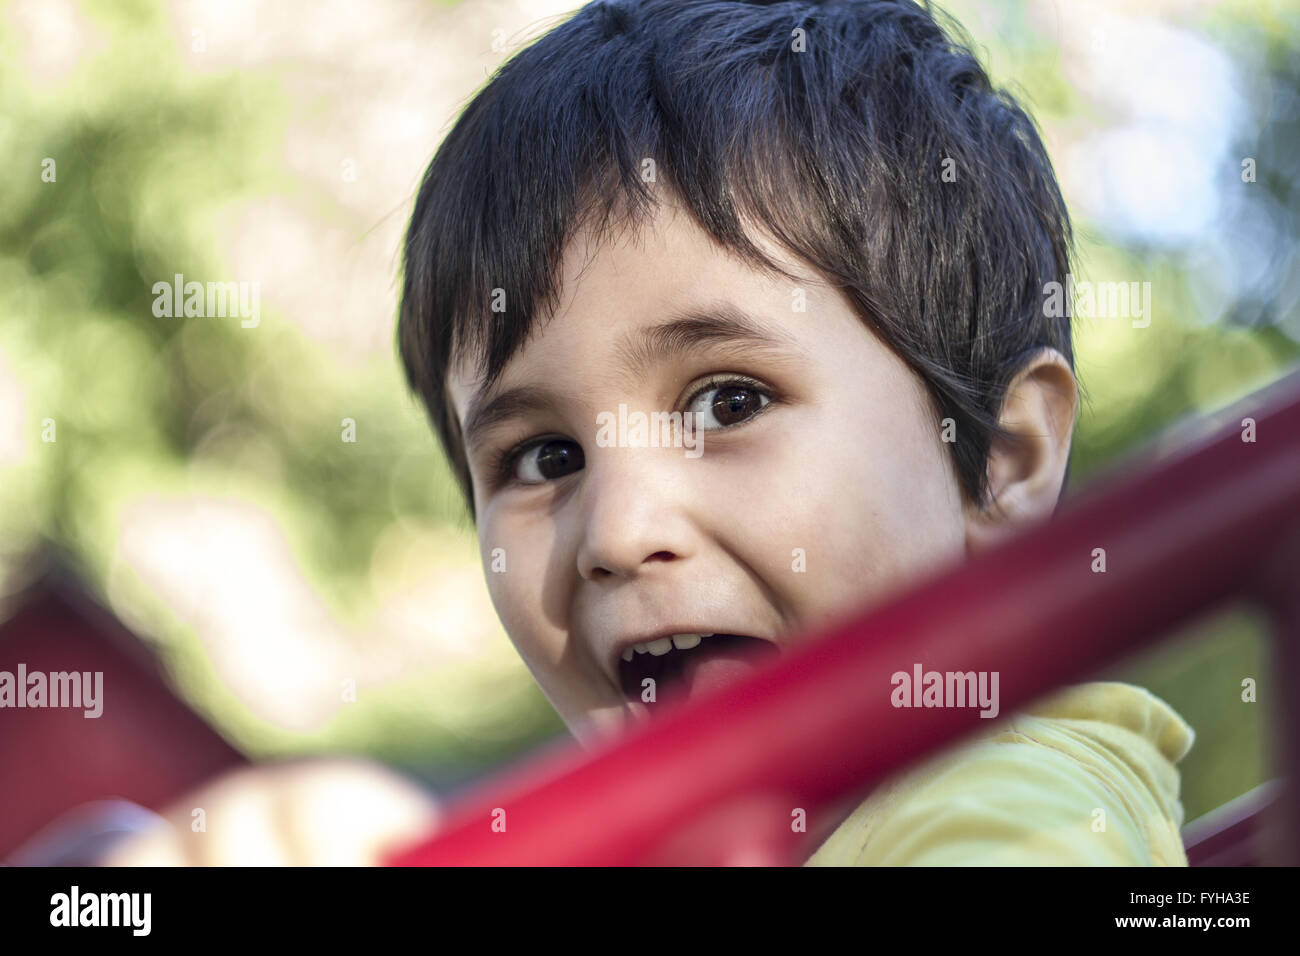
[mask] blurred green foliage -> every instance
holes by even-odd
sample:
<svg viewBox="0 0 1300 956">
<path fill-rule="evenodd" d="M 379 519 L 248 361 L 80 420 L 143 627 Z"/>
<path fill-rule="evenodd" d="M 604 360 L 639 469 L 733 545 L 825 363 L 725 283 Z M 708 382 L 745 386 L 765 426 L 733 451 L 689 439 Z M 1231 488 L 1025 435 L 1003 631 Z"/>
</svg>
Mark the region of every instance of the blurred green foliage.
<svg viewBox="0 0 1300 956">
<path fill-rule="evenodd" d="M 9 28 L 0 33 L 0 158 L 7 173 L 0 213 L 0 369 L 19 381 L 26 402 L 19 415 L 26 454 L 0 468 L 0 568 L 11 574 L 41 541 L 52 542 L 103 595 L 112 590 L 121 509 L 142 496 L 214 489 L 251 501 L 276 515 L 310 584 L 340 620 L 363 621 L 378 602 L 371 568 L 379 541 L 392 527 L 442 528 L 472 562 L 472 542 L 453 481 L 390 356 L 347 362 L 303 333 L 290 317 L 265 311 L 256 331 L 234 321 L 155 318 L 152 285 L 177 273 L 202 280 L 230 278 L 215 232 L 224 209 L 299 189 L 281 161 L 288 107 L 284 74 L 260 68 L 197 73 L 185 60 L 163 4 L 93 4 L 80 8 L 107 42 L 57 81 L 33 80 L 23 69 L 24 35 Z M 1260 387 L 1297 359 L 1300 350 L 1269 305 L 1278 301 L 1281 264 L 1243 293 L 1221 321 L 1203 315 L 1182 250 L 1120 244 L 1080 221 L 1081 274 L 1143 276 L 1160 289 L 1151 326 L 1138 335 L 1104 322 L 1078 328 L 1079 372 L 1087 397 L 1076 436 L 1072 477 L 1074 490 L 1167 426 Z M 419 678 L 393 685 L 312 735 L 282 733 L 252 718 L 219 683 L 194 635 L 141 587 L 125 583 L 137 624 L 160 641 L 189 695 L 240 745 L 261 755 L 340 747 L 370 753 L 422 773 L 435 763 L 465 773 L 497 763 L 560 732 L 560 723 L 522 669 L 475 677 L 457 672 L 442 685 Z M 1233 616 L 1218 619 L 1176 646 L 1115 672 L 1163 696 L 1191 721 L 1200 739 L 1184 767 L 1185 805 L 1190 818 L 1253 786 L 1266 774 L 1260 711 L 1240 703 L 1240 679 L 1267 673 L 1257 626 Z M 1293 250 L 1300 230 L 1297 21 L 1284 4 L 1236 3 L 1218 8 L 1195 26 L 1229 50 L 1255 90 L 1239 154 L 1257 157 L 1261 175 L 1248 212 L 1280 225 Z M 1031 26 L 1019 4 L 980 5 L 998 12 L 999 33 L 977 36 L 999 80 L 1023 88 L 1040 122 L 1066 129 L 1084 107 L 1063 77 L 1058 47 Z M 364 446 L 340 443 L 338 422 L 347 415 L 367 424 Z M 952 11 L 977 34 L 974 3 L 956 3 Z M 57 443 L 40 441 L 43 420 L 57 421 Z M 1225 190 L 1240 184 L 1235 160 L 1224 169 Z M 46 157 L 57 160 L 57 181 L 41 179 Z"/>
<path fill-rule="evenodd" d="M 468 541 L 470 532 L 451 476 L 390 355 L 345 362 L 281 314 L 265 314 L 256 330 L 243 328 L 237 318 L 156 318 L 153 285 L 178 273 L 201 282 L 233 278 L 214 237 L 221 213 L 239 204 L 296 189 L 278 159 L 288 108 L 278 73 L 248 69 L 198 75 L 186 62 L 164 5 L 106 5 L 84 9 L 108 45 L 54 83 L 23 74 L 22 35 L 2 33 L 0 155 L 11 176 L 0 211 L 0 360 L 26 394 L 20 420 L 27 453 L 0 472 L 0 570 L 16 576 L 32 551 L 46 542 L 103 596 L 113 592 L 121 510 L 143 496 L 206 492 L 242 498 L 274 514 L 307 578 L 339 621 L 363 622 L 378 601 L 370 570 L 377 543 L 394 523 L 448 527 Z M 255 718 L 222 686 L 195 635 L 138 582 L 118 581 L 137 626 L 156 636 L 186 694 L 243 748 L 260 755 L 340 748 L 367 752 L 419 771 L 445 763 L 444 780 L 496 762 L 559 731 L 560 723 L 520 666 L 503 679 L 500 672 L 400 681 L 360 700 L 317 734 L 288 734 Z M 341 443 L 340 423 L 346 416 L 361 422 L 363 441 Z M 56 423 L 56 442 L 41 441 L 45 420 Z M 42 178 L 46 158 L 55 160 L 53 182 Z M 382 312 L 367 319 L 391 324 Z M 475 562 L 472 548 L 457 556 Z"/>
</svg>

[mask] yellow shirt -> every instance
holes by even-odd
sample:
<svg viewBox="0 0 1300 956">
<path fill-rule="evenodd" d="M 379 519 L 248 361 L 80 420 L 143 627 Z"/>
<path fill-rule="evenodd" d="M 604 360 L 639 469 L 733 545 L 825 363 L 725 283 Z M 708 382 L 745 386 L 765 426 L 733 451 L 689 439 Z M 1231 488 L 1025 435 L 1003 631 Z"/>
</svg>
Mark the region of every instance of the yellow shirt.
<svg viewBox="0 0 1300 956">
<path fill-rule="evenodd" d="M 830 835 L 804 865 L 812 866 L 919 865 L 1188 865 L 1180 834 L 1183 816 L 1176 765 L 1194 741 L 1194 732 L 1170 706 L 1144 689 L 1120 682 L 1096 682 L 1073 686 L 1001 721 L 977 737 L 883 783 Z"/>
</svg>

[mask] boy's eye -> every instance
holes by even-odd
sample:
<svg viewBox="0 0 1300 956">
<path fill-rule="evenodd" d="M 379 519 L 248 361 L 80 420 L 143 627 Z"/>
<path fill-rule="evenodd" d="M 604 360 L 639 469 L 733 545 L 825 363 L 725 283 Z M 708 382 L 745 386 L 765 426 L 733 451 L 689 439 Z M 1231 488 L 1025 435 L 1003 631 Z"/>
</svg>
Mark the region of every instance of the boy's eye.
<svg viewBox="0 0 1300 956">
<path fill-rule="evenodd" d="M 697 429 L 710 430 L 734 426 L 752 417 L 772 400 L 764 391 L 745 381 L 729 381 L 721 383 L 712 383 L 696 393 L 686 410 L 694 414 Z"/>
<path fill-rule="evenodd" d="M 513 465 L 513 477 L 523 484 L 535 484 L 560 478 L 584 467 L 584 456 L 581 448 L 577 443 L 562 439 L 548 439 L 524 449 L 517 456 Z"/>
<path fill-rule="evenodd" d="M 537 485 L 563 478 L 585 467 L 585 458 L 581 445 L 569 439 L 551 437 L 534 440 L 500 456 L 490 469 L 497 476 L 493 487 L 503 487 L 510 484 Z M 738 426 L 753 417 L 772 402 L 772 396 L 758 382 L 734 377 L 712 379 L 698 389 L 688 401 L 686 411 L 694 416 L 695 428 L 702 430 L 715 430 Z"/>
</svg>

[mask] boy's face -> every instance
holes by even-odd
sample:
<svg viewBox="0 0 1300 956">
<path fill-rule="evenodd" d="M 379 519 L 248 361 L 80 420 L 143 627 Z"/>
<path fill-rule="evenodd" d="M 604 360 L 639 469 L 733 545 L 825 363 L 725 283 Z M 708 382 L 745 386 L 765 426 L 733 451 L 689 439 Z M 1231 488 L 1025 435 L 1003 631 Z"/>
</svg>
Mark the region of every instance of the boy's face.
<svg viewBox="0 0 1300 956">
<path fill-rule="evenodd" d="M 684 212 L 666 203 L 650 229 L 587 254 L 585 234 L 571 244 L 563 263 L 560 308 L 520 349 L 489 393 L 481 394 L 468 366 L 453 369 L 448 388 L 463 430 L 469 410 L 517 388 L 530 390 L 476 435 L 466 434 L 482 557 L 491 596 L 508 634 L 549 700 L 575 734 L 588 741 L 659 705 L 642 703 L 642 677 L 655 674 L 658 703 L 729 679 L 749 666 L 747 652 L 785 648 L 806 629 L 865 604 L 964 552 L 962 497 L 938 416 L 921 381 L 853 313 L 846 299 L 756 235 L 765 252 L 806 280 L 797 285 L 755 271 L 719 248 Z M 693 411 L 697 431 L 673 448 L 598 441 L 601 414 L 616 422 L 621 404 L 633 413 Z M 674 634 L 742 635 L 759 641 L 707 637 L 696 647 L 621 657 L 626 648 Z M 524 451 L 498 484 L 492 459 L 540 436 L 548 441 Z M 760 341 L 708 319 L 746 315 Z M 675 335 L 664 334 L 683 313 L 698 314 Z"/>
</svg>

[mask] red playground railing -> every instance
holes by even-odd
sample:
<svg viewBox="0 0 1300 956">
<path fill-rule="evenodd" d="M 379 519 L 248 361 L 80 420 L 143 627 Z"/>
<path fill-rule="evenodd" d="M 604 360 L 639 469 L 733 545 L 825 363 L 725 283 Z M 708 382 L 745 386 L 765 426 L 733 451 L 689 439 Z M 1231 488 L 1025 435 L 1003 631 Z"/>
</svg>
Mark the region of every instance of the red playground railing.
<svg viewBox="0 0 1300 956">
<path fill-rule="evenodd" d="M 655 719 L 596 749 L 550 752 L 450 805 L 435 835 L 387 859 L 393 865 L 573 865 L 797 863 L 815 849 L 808 834 L 791 833 L 791 808 L 804 808 L 810 823 L 864 795 L 887 776 L 978 728 L 978 708 L 894 708 L 889 675 L 920 662 L 928 671 L 999 671 L 1001 713 L 1009 712 L 1155 643 L 1180 626 L 1229 602 L 1254 603 L 1268 612 L 1273 630 L 1275 687 L 1300 686 L 1300 375 L 1292 375 L 1254 398 L 1219 431 L 1092 488 L 1048 522 L 878 608 L 814 636 L 745 681 L 657 715 Z M 1273 812 L 1269 842 L 1279 863 L 1300 863 L 1300 803 L 1294 786 L 1300 766 L 1300 695 L 1282 694 L 1280 781 L 1184 832 L 1190 863 L 1258 862 L 1241 849 Z M 1105 548 L 1105 572 L 1093 572 L 1096 548 Z"/>
</svg>

